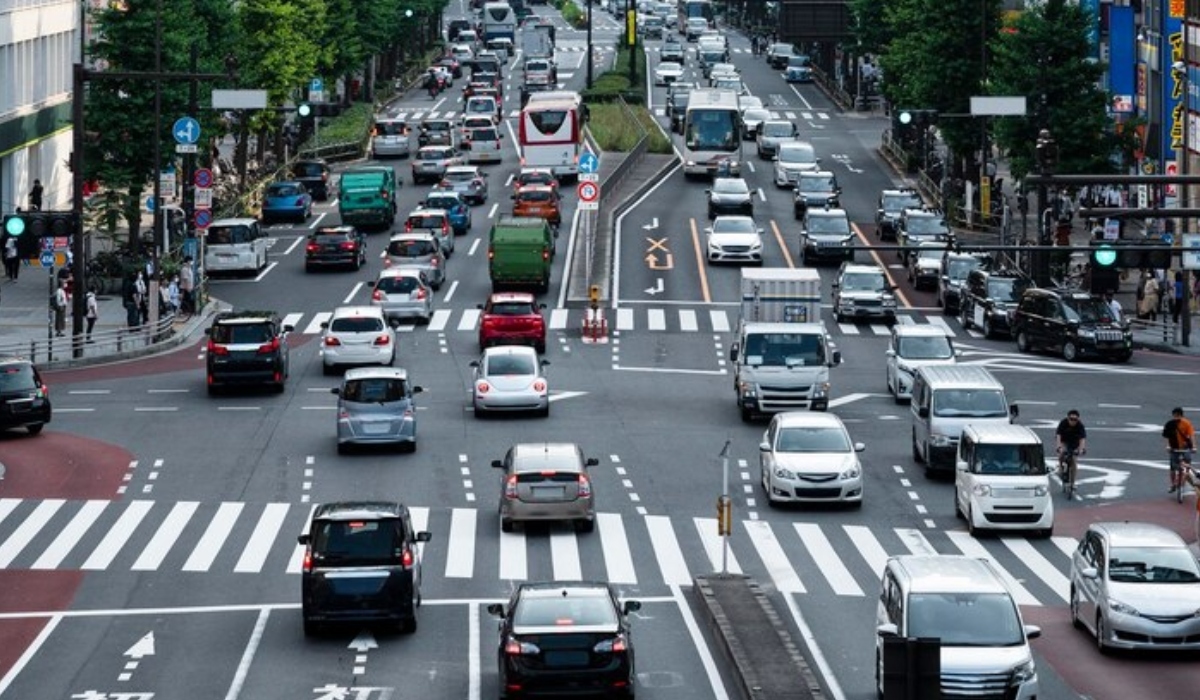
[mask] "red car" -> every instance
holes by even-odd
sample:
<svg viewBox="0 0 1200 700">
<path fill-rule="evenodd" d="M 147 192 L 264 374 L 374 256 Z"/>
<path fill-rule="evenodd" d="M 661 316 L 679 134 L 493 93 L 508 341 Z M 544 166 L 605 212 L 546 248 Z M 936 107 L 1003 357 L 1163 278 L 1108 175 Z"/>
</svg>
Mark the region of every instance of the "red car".
<svg viewBox="0 0 1200 700">
<path fill-rule="evenodd" d="M 523 168 L 513 181 L 514 193 L 519 193 L 524 187 L 535 185 L 542 185 L 550 187 L 557 191 L 559 186 L 559 182 L 552 170 L 541 168 Z"/>
<path fill-rule="evenodd" d="M 546 348 L 546 326 L 541 311 L 546 306 L 537 302 L 531 293 L 492 293 L 487 303 L 479 306 L 482 310 L 479 332 L 479 343 L 482 348 L 502 344 L 532 344 L 539 354 L 544 353 Z"/>
</svg>

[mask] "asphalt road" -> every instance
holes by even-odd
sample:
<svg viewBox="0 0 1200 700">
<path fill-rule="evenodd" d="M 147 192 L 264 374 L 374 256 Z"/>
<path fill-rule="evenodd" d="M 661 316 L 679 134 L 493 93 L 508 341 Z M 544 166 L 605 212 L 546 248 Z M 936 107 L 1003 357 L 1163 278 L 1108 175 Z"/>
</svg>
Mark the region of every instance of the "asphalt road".
<svg viewBox="0 0 1200 700">
<path fill-rule="evenodd" d="M 833 698 L 873 698 L 874 604 L 881 562 L 889 555 L 925 551 L 986 555 L 1007 573 L 1028 621 L 1044 626 L 1045 636 L 1034 642 L 1045 698 L 1186 697 L 1194 684 L 1194 658 L 1099 657 L 1086 636 L 1070 628 L 1065 601 L 1069 551 L 1088 522 L 1104 519 L 1149 519 L 1189 532 L 1193 505 L 1168 501 L 1159 427 L 1200 368 L 1192 358 L 1139 352 L 1128 365 L 1069 364 L 1050 356 L 1019 355 L 1011 341 L 983 339 L 939 315 L 928 293 L 908 290 L 901 323 L 935 323 L 951 330 L 965 362 L 986 365 L 1003 381 L 1025 424 L 1047 439 L 1068 407 L 1080 408 L 1091 433 L 1078 502 L 1059 501 L 1055 539 L 1012 536 L 971 539 L 952 512 L 952 484 L 926 479 L 909 454 L 910 407 L 892 402 L 883 384 L 886 327 L 826 322 L 846 361 L 834 373 L 833 411 L 844 418 L 855 440 L 866 443 L 867 497 L 863 509 L 766 507 L 758 485 L 758 442 L 764 427 L 739 421 L 725 355 L 735 319 L 736 268 L 708 269 L 694 249 L 704 225 L 704 185 L 672 174 L 621 222 L 620 276 L 610 343 L 586 346 L 577 333 L 580 310 L 558 308 L 559 274 L 547 296 L 552 417 L 475 420 L 470 411 L 468 362 L 478 356 L 475 310 L 489 290 L 482 240 L 492 217 L 503 211 L 517 159 L 509 140 L 502 165 L 489 167 L 492 195 L 449 263 L 450 282 L 437 294 L 435 322 L 401 332 L 399 362 L 427 392 L 418 396 L 419 446 L 413 455 L 382 451 L 336 455 L 333 378 L 323 377 L 315 331 L 336 305 L 365 301 L 377 257 L 361 272 L 304 274 L 301 239 L 307 228 L 336 222 L 336 208 L 324 204 L 306 227 L 273 226 L 272 266 L 256 278 L 216 281 L 212 294 L 237 308 L 273 308 L 297 327 L 291 343 L 292 376 L 283 395 L 252 392 L 209 398 L 204 392 L 202 342 L 147 361 L 52 373 L 55 421 L 42 436 L 0 435 L 5 474 L 0 519 L 0 697 L 29 698 L 495 698 L 496 624 L 483 609 L 522 579 L 601 578 L 646 604 L 634 623 L 642 698 L 726 698 L 733 692 L 727 669 L 695 608 L 690 577 L 721 568 L 714 504 L 722 489 L 721 446 L 730 440 L 729 475 L 737 525 L 729 543 L 728 567 L 762 581 Z M 403 637 L 355 627 L 311 641 L 300 632 L 297 536 L 316 503 L 378 494 L 404 501 L 434 538 L 422 550 L 424 602 L 417 634 Z M 573 440 L 601 462 L 592 471 L 600 515 L 595 533 L 579 534 L 555 526 L 502 535 L 495 513 L 501 483 L 489 464 L 516 441 Z M 769 108 L 794 117 L 842 182 L 850 218 L 868 234 L 878 190 L 893 180 L 871 151 L 881 120 L 837 113 L 812 86 L 788 87 L 733 38 L 734 61 Z M 750 186 L 762 189 L 757 218 L 770 234 L 767 265 L 795 264 L 797 238 L 790 193 L 773 189 L 767 164 L 751 157 Z M 568 87 L 581 87 L 582 34 L 560 27 L 560 73 Z M 416 93 L 395 107 L 407 115 L 460 108 Z M 401 159 L 401 214 L 421 199 Z M 674 265 L 656 249 L 657 268 L 646 262 L 651 240 L 664 239 Z M 371 233 L 368 245 L 378 254 L 386 233 Z M 571 244 L 566 225 L 558 252 Z M 514 88 L 505 113 L 516 110 Z"/>
</svg>

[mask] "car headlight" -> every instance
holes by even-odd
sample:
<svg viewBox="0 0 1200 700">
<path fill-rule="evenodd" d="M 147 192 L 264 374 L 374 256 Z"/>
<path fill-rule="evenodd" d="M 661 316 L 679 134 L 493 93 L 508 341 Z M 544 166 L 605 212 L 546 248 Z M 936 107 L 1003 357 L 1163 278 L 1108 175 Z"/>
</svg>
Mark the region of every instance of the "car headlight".
<svg viewBox="0 0 1200 700">
<path fill-rule="evenodd" d="M 1107 605 L 1110 610 L 1119 614 L 1136 616 L 1139 615 L 1138 611 L 1134 608 L 1111 597 L 1107 599 Z"/>
<path fill-rule="evenodd" d="M 931 444 L 936 447 L 947 447 L 953 445 L 953 439 L 949 436 L 939 434 L 931 432 L 929 440 Z"/>
<path fill-rule="evenodd" d="M 1036 666 L 1034 661 L 1031 659 L 1013 668 L 1011 675 L 1011 682 L 1015 685 L 1022 684 L 1032 680 L 1036 677 Z"/>
<path fill-rule="evenodd" d="M 777 478 L 789 480 L 795 480 L 796 477 L 794 472 L 785 468 L 776 466 L 773 471 L 773 475 Z"/>
<path fill-rule="evenodd" d="M 896 301 L 894 297 L 884 297 L 881 304 L 885 307 L 896 307 Z"/>
<path fill-rule="evenodd" d="M 972 492 L 975 496 L 982 497 L 990 496 L 992 492 L 991 486 L 984 484 L 977 484 L 972 487 Z"/>
<path fill-rule="evenodd" d="M 684 164 L 688 167 L 694 167 L 696 164 L 694 160 L 689 160 Z"/>
<path fill-rule="evenodd" d="M 756 389 L 755 385 L 749 382 L 741 382 L 739 389 L 740 393 L 743 397 L 750 398 L 756 397 Z"/>
<path fill-rule="evenodd" d="M 813 385 L 811 398 L 823 398 L 827 397 L 830 386 L 830 382 L 822 382 Z"/>
<path fill-rule="evenodd" d="M 856 464 L 842 472 L 839 476 L 840 479 L 853 479 L 858 478 L 861 474 L 860 465 Z"/>
<path fill-rule="evenodd" d="M 1081 338 L 1090 339 L 1095 339 L 1095 331 L 1092 329 L 1084 329 L 1082 328 L 1077 331 L 1077 335 Z"/>
<path fill-rule="evenodd" d="M 763 247 L 761 241 L 753 243 L 750 247 L 750 251 L 761 251 Z"/>
</svg>

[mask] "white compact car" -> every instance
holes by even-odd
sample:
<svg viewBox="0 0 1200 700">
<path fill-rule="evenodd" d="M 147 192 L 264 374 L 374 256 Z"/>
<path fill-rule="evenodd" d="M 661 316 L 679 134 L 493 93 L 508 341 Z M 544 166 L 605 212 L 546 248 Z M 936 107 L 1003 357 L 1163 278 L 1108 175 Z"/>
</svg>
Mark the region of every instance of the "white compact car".
<svg viewBox="0 0 1200 700">
<path fill-rule="evenodd" d="M 396 335 L 379 306 L 344 306 L 335 309 L 330 319 L 322 324 L 321 349 L 323 371 L 326 375 L 335 373 L 338 367 L 348 365 L 378 364 L 388 366 L 393 364 L 396 354 Z"/>
</svg>

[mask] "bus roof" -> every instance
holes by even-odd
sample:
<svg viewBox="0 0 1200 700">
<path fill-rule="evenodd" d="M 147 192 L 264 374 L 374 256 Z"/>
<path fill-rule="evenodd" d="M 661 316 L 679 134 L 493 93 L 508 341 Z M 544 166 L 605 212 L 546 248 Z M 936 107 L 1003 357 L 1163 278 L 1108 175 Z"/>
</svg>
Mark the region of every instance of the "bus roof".
<svg viewBox="0 0 1200 700">
<path fill-rule="evenodd" d="M 554 104 L 565 102 L 570 102 L 577 106 L 582 102 L 580 93 L 572 91 L 542 91 L 538 92 L 530 92 L 526 105 L 528 107 L 539 105 Z"/>
<path fill-rule="evenodd" d="M 735 110 L 739 109 L 739 97 L 735 91 L 726 89 L 701 88 L 693 90 L 689 94 L 688 109 L 707 108 L 727 108 Z"/>
</svg>

